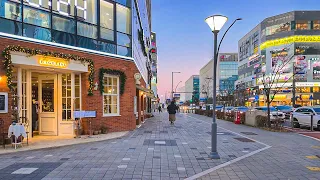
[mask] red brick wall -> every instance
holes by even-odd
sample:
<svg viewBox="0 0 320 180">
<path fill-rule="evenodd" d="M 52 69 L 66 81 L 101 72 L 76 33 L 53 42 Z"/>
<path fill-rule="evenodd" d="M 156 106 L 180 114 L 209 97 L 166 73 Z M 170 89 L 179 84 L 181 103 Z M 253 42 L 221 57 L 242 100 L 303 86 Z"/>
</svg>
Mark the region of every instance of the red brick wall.
<svg viewBox="0 0 320 180">
<path fill-rule="evenodd" d="M 125 86 L 124 94 L 120 96 L 120 117 L 103 117 L 103 109 L 102 105 L 103 101 L 103 98 L 99 91 L 99 90 L 92 92 L 95 94 L 92 96 L 87 96 L 89 82 L 88 81 L 88 73 L 83 73 L 81 77 L 82 77 L 82 109 L 89 111 L 97 111 L 97 118 L 90 118 L 92 125 L 93 130 L 99 130 L 102 125 L 106 126 L 110 132 L 132 130 L 136 128 L 136 121 L 133 110 L 133 98 L 136 94 L 136 90 L 134 76 L 135 73 L 139 72 L 136 67 L 134 62 L 103 56 L 85 53 L 71 50 L 32 43 L 3 38 L 0 38 L 0 52 L 8 45 L 19 45 L 25 47 L 39 49 L 46 51 L 61 52 L 67 54 L 72 54 L 92 59 L 94 61 L 95 73 L 95 78 L 94 83 L 99 81 L 98 76 L 100 67 L 120 70 L 126 73 L 127 79 Z M 0 118 L 3 118 L 6 122 L 7 127 L 11 122 L 10 97 L 9 100 L 9 114 L 0 114 Z M 9 91 L 5 83 L 0 83 L 0 91 Z M 0 76 L 4 77 L 5 73 L 3 66 L 3 62 L 0 65 Z M 83 120 L 83 126 L 87 131 L 89 118 Z M 1 55 L 0 60 L 4 59 Z M 145 84 L 143 81 L 142 83 L 144 86 Z"/>
</svg>

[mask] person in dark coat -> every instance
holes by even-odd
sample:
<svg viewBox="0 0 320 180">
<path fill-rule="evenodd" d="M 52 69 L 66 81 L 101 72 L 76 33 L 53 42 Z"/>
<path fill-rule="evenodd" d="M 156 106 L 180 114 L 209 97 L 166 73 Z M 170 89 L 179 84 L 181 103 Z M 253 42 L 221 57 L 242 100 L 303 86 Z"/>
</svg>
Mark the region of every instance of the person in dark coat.
<svg viewBox="0 0 320 180">
<path fill-rule="evenodd" d="M 176 119 L 175 115 L 177 110 L 177 106 L 176 106 L 174 101 L 170 102 L 172 103 L 167 107 L 167 110 L 169 114 L 169 122 L 170 120 L 171 124 L 174 124 L 174 122 Z"/>
<path fill-rule="evenodd" d="M 159 113 L 161 113 L 162 112 L 162 108 L 160 104 L 158 108 Z"/>
</svg>

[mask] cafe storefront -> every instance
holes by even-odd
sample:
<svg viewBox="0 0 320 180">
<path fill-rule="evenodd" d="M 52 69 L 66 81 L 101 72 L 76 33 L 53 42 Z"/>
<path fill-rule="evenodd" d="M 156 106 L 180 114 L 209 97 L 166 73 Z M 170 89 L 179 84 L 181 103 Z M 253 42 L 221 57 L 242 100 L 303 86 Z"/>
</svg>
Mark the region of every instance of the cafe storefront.
<svg viewBox="0 0 320 180">
<path fill-rule="evenodd" d="M 22 122 L 26 123 L 27 132 L 32 132 L 32 135 L 45 135 L 64 136 L 73 135 L 74 131 L 73 111 L 81 111 L 81 73 L 88 73 L 88 64 L 65 59 L 42 56 L 40 55 L 28 57 L 23 53 L 11 52 L 12 65 L 14 66 L 11 80 L 14 94 L 17 98 L 20 116 L 23 118 Z"/>
</svg>

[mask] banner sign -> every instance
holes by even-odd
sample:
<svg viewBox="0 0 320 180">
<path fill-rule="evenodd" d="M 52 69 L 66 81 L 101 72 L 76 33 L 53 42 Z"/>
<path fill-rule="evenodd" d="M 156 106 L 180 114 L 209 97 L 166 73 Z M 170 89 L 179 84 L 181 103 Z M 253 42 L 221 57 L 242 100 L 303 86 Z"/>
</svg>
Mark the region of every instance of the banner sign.
<svg viewBox="0 0 320 180">
<path fill-rule="evenodd" d="M 74 111 L 74 118 L 95 118 L 96 116 L 96 111 Z"/>
</svg>

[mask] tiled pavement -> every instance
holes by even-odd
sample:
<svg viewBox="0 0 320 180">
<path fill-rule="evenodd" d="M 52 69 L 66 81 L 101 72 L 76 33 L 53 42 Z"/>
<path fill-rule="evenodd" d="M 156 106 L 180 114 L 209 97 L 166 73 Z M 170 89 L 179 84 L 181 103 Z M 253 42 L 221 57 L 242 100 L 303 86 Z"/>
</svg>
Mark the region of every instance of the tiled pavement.
<svg viewBox="0 0 320 180">
<path fill-rule="evenodd" d="M 278 179 L 299 178 L 299 177 L 320 179 L 320 172 L 309 171 L 305 166 L 320 167 L 320 159 L 308 159 L 304 156 L 320 155 L 320 147 L 320 143 L 311 139 L 290 133 L 272 133 L 249 127 L 237 125 L 223 121 L 219 121 L 218 136 L 218 149 L 221 160 L 212 160 L 207 157 L 210 151 L 210 119 L 202 116 L 181 114 L 177 115 L 177 123 L 173 126 L 169 125 L 166 114 L 164 113 L 148 120 L 141 128 L 131 132 L 128 136 L 112 140 L 56 148 L 14 153 L 0 156 L 0 179 L 66 179 L 175 179 L 183 179 L 189 177 L 197 177 L 204 171 L 210 174 L 203 173 L 200 179 Z M 215 167 L 216 171 L 209 170 Z M 235 162 L 229 166 L 230 161 Z"/>
<path fill-rule="evenodd" d="M 320 158 L 318 157 L 320 154 L 320 142 L 294 133 L 282 133 L 270 132 L 254 128 L 241 125 L 236 125 L 229 122 L 218 120 L 219 127 L 226 128 L 235 132 L 240 133 L 244 131 L 250 131 L 258 135 L 248 135 L 256 140 L 257 140 L 272 146 L 272 147 L 263 151 L 224 167 L 199 178 L 200 179 L 224 179 L 222 180 L 237 179 L 246 180 L 253 179 L 262 180 L 266 179 L 301 180 L 311 179 L 316 180 L 320 180 Z M 210 123 L 211 118 L 195 115 L 190 115 L 193 117 Z M 312 171 L 307 168 L 313 169 L 319 171 Z"/>
</svg>

